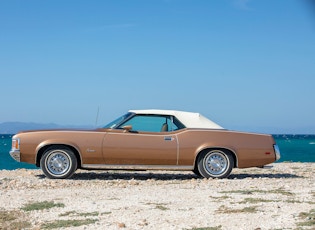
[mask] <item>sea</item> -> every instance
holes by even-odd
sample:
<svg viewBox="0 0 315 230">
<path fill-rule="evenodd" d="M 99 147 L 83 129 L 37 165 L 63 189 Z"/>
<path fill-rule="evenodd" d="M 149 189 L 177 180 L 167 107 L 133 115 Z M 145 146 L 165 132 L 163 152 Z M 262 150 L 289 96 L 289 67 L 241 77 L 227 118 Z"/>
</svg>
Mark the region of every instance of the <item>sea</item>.
<svg viewBox="0 0 315 230">
<path fill-rule="evenodd" d="M 277 162 L 315 162 L 315 135 L 304 135 L 282 134 L 273 135 L 276 142 L 280 149 L 281 155 L 281 159 Z M 0 170 L 13 170 L 21 168 L 32 169 L 36 169 L 37 167 L 31 164 L 18 162 L 11 158 L 9 154 L 11 147 L 11 140 L 13 135 L 5 134 L 0 134 Z"/>
</svg>

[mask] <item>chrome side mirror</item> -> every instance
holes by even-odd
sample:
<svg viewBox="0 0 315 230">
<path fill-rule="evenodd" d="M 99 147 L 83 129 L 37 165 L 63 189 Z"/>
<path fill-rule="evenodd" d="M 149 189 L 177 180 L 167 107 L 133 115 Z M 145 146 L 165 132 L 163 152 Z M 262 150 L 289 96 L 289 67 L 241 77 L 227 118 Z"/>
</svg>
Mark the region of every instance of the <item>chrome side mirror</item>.
<svg viewBox="0 0 315 230">
<path fill-rule="evenodd" d="M 130 132 L 132 129 L 132 125 L 128 125 L 121 127 L 123 128 L 125 132 Z"/>
</svg>

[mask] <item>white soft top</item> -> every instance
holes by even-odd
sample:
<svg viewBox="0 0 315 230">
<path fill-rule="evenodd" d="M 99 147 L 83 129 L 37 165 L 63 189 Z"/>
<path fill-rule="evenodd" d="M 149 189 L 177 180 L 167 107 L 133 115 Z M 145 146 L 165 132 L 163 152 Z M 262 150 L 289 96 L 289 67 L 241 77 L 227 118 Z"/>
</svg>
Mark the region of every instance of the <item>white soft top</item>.
<svg viewBox="0 0 315 230">
<path fill-rule="evenodd" d="M 132 112 L 137 114 L 168 115 L 174 116 L 188 128 L 200 128 L 219 129 L 224 129 L 224 128 L 200 114 L 198 113 L 180 111 L 172 110 L 164 110 L 150 109 L 148 110 L 129 110 L 129 112 Z"/>
</svg>

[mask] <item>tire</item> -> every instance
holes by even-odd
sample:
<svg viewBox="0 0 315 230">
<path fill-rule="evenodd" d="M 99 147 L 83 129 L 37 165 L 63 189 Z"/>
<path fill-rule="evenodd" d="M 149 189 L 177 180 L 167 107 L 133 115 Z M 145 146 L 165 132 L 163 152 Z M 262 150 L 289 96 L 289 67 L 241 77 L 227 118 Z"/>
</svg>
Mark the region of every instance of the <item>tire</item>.
<svg viewBox="0 0 315 230">
<path fill-rule="evenodd" d="M 198 169 L 199 168 L 195 166 L 195 167 L 192 171 L 195 175 L 199 177 L 203 177 L 200 173 Z"/>
<path fill-rule="evenodd" d="M 52 146 L 45 151 L 40 161 L 40 166 L 45 176 L 51 179 L 63 179 L 71 177 L 73 175 L 77 168 L 77 159 L 73 151 L 68 148 L 64 146 Z"/>
<path fill-rule="evenodd" d="M 204 151 L 199 155 L 198 160 L 198 170 L 203 177 L 208 178 L 225 178 L 229 176 L 231 172 L 234 165 L 234 159 L 230 152 L 226 151 L 228 150 L 213 149 L 212 150 Z"/>
</svg>

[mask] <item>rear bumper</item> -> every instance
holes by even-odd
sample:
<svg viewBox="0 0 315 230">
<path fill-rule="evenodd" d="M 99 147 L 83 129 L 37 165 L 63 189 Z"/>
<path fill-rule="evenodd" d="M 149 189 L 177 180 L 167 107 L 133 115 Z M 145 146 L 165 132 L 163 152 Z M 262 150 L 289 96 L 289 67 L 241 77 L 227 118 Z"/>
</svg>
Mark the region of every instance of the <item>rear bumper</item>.
<svg viewBox="0 0 315 230">
<path fill-rule="evenodd" d="M 273 165 L 265 165 L 260 168 L 266 169 L 270 169 L 274 167 Z"/>
<path fill-rule="evenodd" d="M 20 151 L 18 150 L 11 150 L 10 153 L 11 157 L 15 160 L 19 162 L 20 162 Z"/>
<path fill-rule="evenodd" d="M 279 145 L 274 145 L 274 147 L 273 145 L 276 157 L 276 161 L 280 159 L 281 156 L 279 147 L 277 146 Z"/>
</svg>

